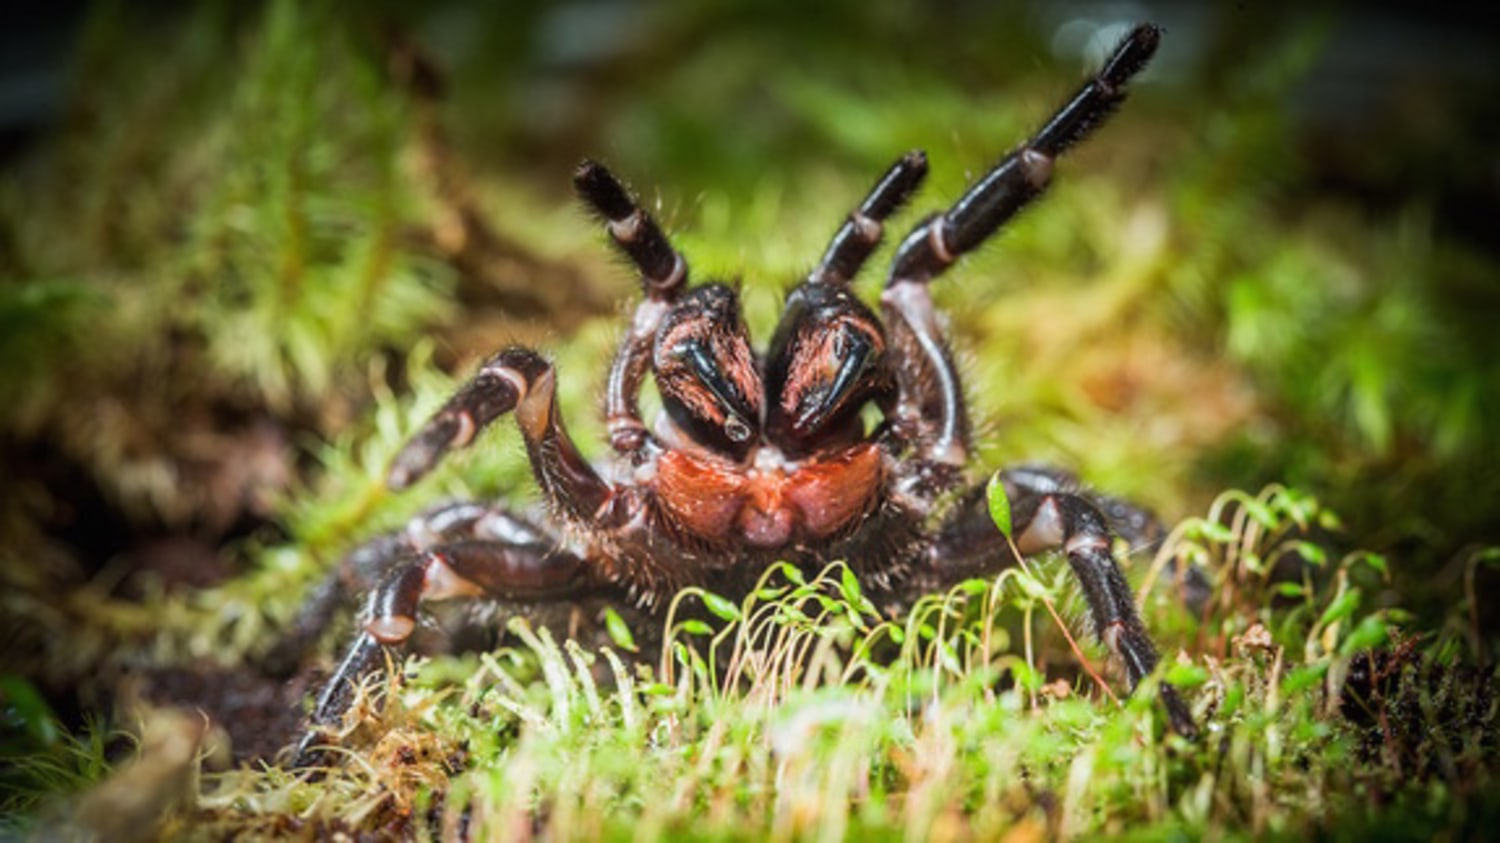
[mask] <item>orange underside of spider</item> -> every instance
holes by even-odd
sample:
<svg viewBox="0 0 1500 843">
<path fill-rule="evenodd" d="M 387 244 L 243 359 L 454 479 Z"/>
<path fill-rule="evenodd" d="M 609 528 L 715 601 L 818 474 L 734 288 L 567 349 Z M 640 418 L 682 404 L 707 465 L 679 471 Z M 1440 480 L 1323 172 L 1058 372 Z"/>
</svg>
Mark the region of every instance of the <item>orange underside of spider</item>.
<svg viewBox="0 0 1500 843">
<path fill-rule="evenodd" d="M 675 521 L 700 538 L 712 541 L 740 540 L 758 548 L 780 548 L 799 538 L 824 540 L 848 529 L 873 506 L 882 477 L 881 455 L 874 443 L 865 443 L 784 468 L 757 468 L 699 452 L 673 450 L 662 454 L 657 466 L 656 490 L 658 498 Z"/>
</svg>

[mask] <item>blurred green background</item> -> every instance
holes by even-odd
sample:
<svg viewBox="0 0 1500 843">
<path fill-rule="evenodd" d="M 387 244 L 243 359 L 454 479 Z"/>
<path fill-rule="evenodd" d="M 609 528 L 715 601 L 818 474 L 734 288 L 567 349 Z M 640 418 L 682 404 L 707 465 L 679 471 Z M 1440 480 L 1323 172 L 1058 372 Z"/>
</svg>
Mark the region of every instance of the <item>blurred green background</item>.
<svg viewBox="0 0 1500 843">
<path fill-rule="evenodd" d="M 1388 554 L 1395 579 L 1386 595 L 1436 626 L 1460 600 L 1469 552 L 1500 541 L 1500 153 L 1500 50 L 1476 17 L 1421 18 L 1398 4 L 1303 7 L 1184 3 L 699 3 L 279 3 L 106 3 L 36 12 L 5 32 L 0 198 L 0 575 L 5 585 L 3 670 L 30 676 L 58 706 L 89 708 L 78 678 L 124 651 L 166 652 L 157 628 L 179 623 L 184 653 L 232 658 L 262 646 L 314 578 L 350 546 L 443 494 L 531 495 L 514 437 L 507 429 L 411 497 L 384 494 L 378 478 L 402 431 L 480 356 L 510 341 L 534 342 L 559 360 L 570 427 L 597 454 L 597 389 L 635 282 L 569 194 L 571 168 L 585 155 L 605 161 L 649 203 L 700 278 L 739 279 L 754 335 L 767 337 L 781 298 L 877 174 L 908 148 L 926 149 L 933 177 L 898 229 L 950 200 L 1067 97 L 1134 20 L 1166 27 L 1162 51 L 1110 125 L 1060 164 L 1051 193 L 937 286 L 967 378 L 985 467 L 1040 459 L 1075 469 L 1096 487 L 1140 500 L 1172 520 L 1197 512 L 1221 490 L 1284 482 L 1316 495 L 1344 518 L 1338 541 Z M 858 288 L 872 300 L 882 280 L 878 256 Z M 1481 568 L 1478 595 L 1495 593 L 1494 574 Z"/>
</svg>

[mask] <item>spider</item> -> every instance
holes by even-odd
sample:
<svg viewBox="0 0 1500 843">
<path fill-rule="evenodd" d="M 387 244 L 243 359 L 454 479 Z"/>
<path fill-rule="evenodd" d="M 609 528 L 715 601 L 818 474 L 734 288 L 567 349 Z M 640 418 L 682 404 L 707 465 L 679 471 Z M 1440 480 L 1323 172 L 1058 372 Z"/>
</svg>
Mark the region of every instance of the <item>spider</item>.
<svg viewBox="0 0 1500 843">
<path fill-rule="evenodd" d="M 393 462 L 387 485 L 402 491 L 502 416 L 514 415 L 547 509 L 534 519 L 497 504 L 452 503 L 419 516 L 404 531 L 377 538 L 351 555 L 356 580 L 370 583 L 360 631 L 319 697 L 294 763 L 307 763 L 351 704 L 355 683 L 384 664 L 384 650 L 408 645 L 425 602 L 477 597 L 515 609 L 572 608 L 591 600 L 624 607 L 649 620 L 682 587 L 698 584 L 730 597 L 747 594 L 766 567 L 781 559 L 812 571 L 844 559 L 871 592 L 899 601 L 1016 563 L 1010 544 L 989 517 L 983 486 L 965 487 L 972 437 L 959 377 L 930 296 L 929 284 L 1044 191 L 1057 157 L 1081 140 L 1123 102 L 1126 83 L 1146 65 L 1159 45 L 1160 29 L 1144 23 L 1129 32 L 1100 69 L 1040 130 L 983 176 L 949 209 L 920 221 L 898 246 L 876 313 L 852 293 L 850 283 L 882 239 L 884 221 L 907 203 L 926 175 L 926 156 L 917 150 L 898 159 L 836 232 L 820 262 L 788 294 L 779 324 L 764 351 L 753 350 L 733 287 L 715 282 L 689 287 L 687 264 L 650 216 L 605 166 L 585 160 L 574 173 L 574 186 L 639 274 L 643 294 L 611 367 L 603 400 L 612 458 L 597 466 L 582 458 L 558 411 L 554 366 L 530 347 L 509 347 L 490 358 L 404 446 Z M 1153 530 L 1153 518 L 1123 501 L 1087 492 L 1067 473 L 1022 467 L 999 474 L 1012 505 L 1014 546 L 1023 554 L 1061 548 L 1080 583 L 1096 632 L 1120 660 L 1132 690 L 1159 661 L 1111 551 L 1115 529 L 1132 540 Z M 1172 726 L 1183 735 L 1195 734 L 1193 719 L 1176 690 L 1164 683 L 1158 687 Z M 648 427 L 637 400 L 649 373 L 660 395 L 662 416 Z M 868 406 L 878 409 L 879 421 L 866 430 Z"/>
</svg>

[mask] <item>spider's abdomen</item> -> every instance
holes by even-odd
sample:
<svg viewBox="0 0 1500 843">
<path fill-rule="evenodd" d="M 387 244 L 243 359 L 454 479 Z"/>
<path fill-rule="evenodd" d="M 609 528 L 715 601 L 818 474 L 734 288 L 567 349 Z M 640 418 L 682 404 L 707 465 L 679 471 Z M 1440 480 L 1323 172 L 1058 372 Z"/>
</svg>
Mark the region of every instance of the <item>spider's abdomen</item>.
<svg viewBox="0 0 1500 843">
<path fill-rule="evenodd" d="M 782 548 L 797 540 L 824 540 L 849 530 L 874 507 L 882 478 L 882 458 L 874 443 L 866 443 L 796 462 L 787 462 L 772 448 L 761 448 L 749 463 L 737 463 L 706 453 L 672 449 L 659 458 L 654 488 L 665 516 L 685 534 L 715 543 L 742 543 L 760 549 Z"/>
</svg>

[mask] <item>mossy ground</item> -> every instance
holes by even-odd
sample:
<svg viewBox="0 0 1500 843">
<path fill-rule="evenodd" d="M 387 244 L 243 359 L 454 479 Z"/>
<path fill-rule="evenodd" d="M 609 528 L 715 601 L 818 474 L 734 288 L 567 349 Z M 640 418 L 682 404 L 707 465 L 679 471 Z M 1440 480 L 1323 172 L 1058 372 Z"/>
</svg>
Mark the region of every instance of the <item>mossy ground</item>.
<svg viewBox="0 0 1500 843">
<path fill-rule="evenodd" d="M 680 627 L 664 658 L 638 668 L 624 650 L 580 651 L 544 629 L 519 626 L 499 653 L 410 660 L 384 711 L 364 710 L 342 766 L 316 783 L 265 765 L 198 773 L 198 754 L 223 738 L 161 700 L 226 711 L 270 735 L 326 664 L 337 630 L 289 687 L 257 672 L 302 599 L 348 548 L 445 496 L 534 498 L 515 433 L 501 429 L 406 496 L 387 493 L 381 480 L 394 450 L 479 356 L 513 339 L 540 344 L 556 361 L 571 431 L 598 454 L 597 392 L 633 282 L 564 190 L 579 156 L 604 158 L 648 200 L 700 278 L 739 279 L 753 335 L 768 335 L 782 295 L 876 174 L 905 149 L 926 148 L 934 171 L 918 205 L 894 229 L 948 200 L 1070 91 L 1087 63 L 1043 11 L 970 11 L 960 23 L 900 5 L 755 6 L 485 12 L 456 4 L 422 14 L 281 1 L 257 8 L 209 5 L 163 26 L 102 6 L 83 31 L 65 120 L 0 180 L 0 374 L 5 456 L 17 480 L 2 489 L 6 807 L 16 828 L 94 830 L 206 837 L 324 832 L 630 838 L 1250 836 L 1421 837 L 1475 832 L 1494 819 L 1493 583 L 1500 386 L 1496 246 L 1466 227 L 1465 163 L 1492 127 L 1471 94 L 1440 87 L 1404 91 L 1341 130 L 1313 129 L 1294 105 L 1344 21 L 1227 19 L 1205 30 L 1170 26 L 1159 66 L 1100 135 L 1061 163 L 1050 194 L 936 287 L 963 360 L 983 467 L 1040 459 L 1077 469 L 1094 486 L 1151 504 L 1178 525 L 1166 545 L 1126 556 L 1172 680 L 1188 686 L 1206 735 L 1194 744 L 1166 732 L 1148 689 L 1124 700 L 1100 650 L 1062 635 L 1084 626 L 1055 559 L 936 597 L 905 619 L 874 617 L 837 568 L 811 585 L 774 577 L 716 633 Z M 1190 617 L 1165 582 L 1174 557 L 1202 566 L 1215 586 L 1206 611 Z M 729 679 L 699 661 L 732 659 Z"/>
</svg>

